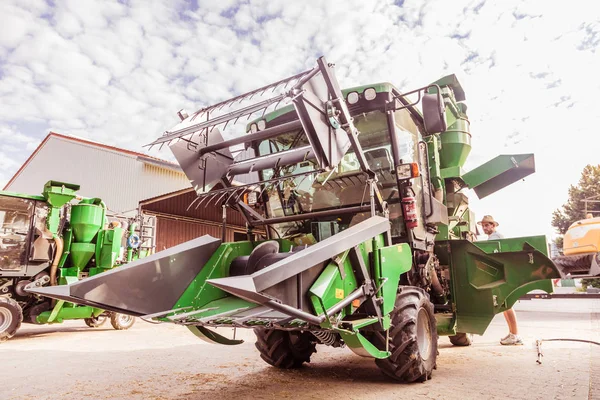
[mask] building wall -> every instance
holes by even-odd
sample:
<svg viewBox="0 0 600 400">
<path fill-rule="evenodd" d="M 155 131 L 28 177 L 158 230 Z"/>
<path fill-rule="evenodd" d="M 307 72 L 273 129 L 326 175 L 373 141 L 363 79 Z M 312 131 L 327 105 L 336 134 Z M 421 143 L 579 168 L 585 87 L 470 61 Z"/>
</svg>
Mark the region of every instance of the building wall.
<svg viewBox="0 0 600 400">
<path fill-rule="evenodd" d="M 208 224 L 204 222 L 189 220 L 178 220 L 173 218 L 157 215 L 157 222 L 156 251 L 160 251 L 204 235 L 209 235 L 216 238 L 221 239 L 222 235 L 222 226 L 217 224 Z M 234 242 L 234 233 L 238 232 L 241 234 L 245 233 L 245 228 L 228 226 L 226 230 L 226 236 L 225 241 L 230 242 Z"/>
<path fill-rule="evenodd" d="M 13 181 L 7 186 L 6 190 L 16 192 L 31 194 L 40 194 L 45 183 L 49 180 L 61 181 L 81 185 L 81 190 L 77 193 L 86 197 L 101 197 L 110 210 L 119 213 L 136 213 L 139 201 L 182 189 L 191 186 L 183 171 L 162 167 L 144 162 L 133 155 L 119 152 L 108 149 L 55 136 L 51 136 Z"/>
<path fill-rule="evenodd" d="M 221 223 L 222 221 L 222 208 L 214 204 L 217 199 L 213 199 L 212 202 L 206 201 L 201 203 L 194 191 L 190 187 L 189 191 L 161 200 L 146 204 L 142 203 L 142 209 L 147 212 L 150 211 L 156 213 L 166 214 Z M 245 226 L 245 220 L 241 214 L 235 210 L 227 209 L 227 223 L 232 225 L 241 226 Z"/>
<path fill-rule="evenodd" d="M 140 203 L 143 213 L 157 216 L 157 225 L 156 250 L 159 251 L 207 234 L 220 239 L 222 235 L 222 208 L 213 203 L 199 204 L 195 190 L 191 189 L 161 198 L 153 199 Z M 234 241 L 234 233 L 246 234 L 245 219 L 238 211 L 227 209 L 227 224 L 225 241 L 229 242 Z"/>
</svg>

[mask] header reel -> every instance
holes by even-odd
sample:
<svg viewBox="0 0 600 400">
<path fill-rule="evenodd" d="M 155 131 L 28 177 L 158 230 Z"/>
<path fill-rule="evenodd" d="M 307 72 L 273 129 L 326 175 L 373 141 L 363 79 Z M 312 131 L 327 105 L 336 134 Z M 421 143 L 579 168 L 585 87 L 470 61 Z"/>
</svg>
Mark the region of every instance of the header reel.
<svg viewBox="0 0 600 400">
<path fill-rule="evenodd" d="M 329 171 L 335 168 L 352 145 L 359 156 L 359 161 L 364 172 L 369 171 L 356 137 L 358 133 L 353 124 L 341 90 L 333 72 L 333 66 L 322 57 L 313 69 L 218 104 L 200 110 L 190 116 L 180 113 L 184 120 L 151 144 L 156 145 L 168 143 L 174 155 L 199 195 L 208 193 L 219 181 L 228 188 L 236 175 L 296 164 L 303 161 L 315 160 L 321 170 Z M 250 143 L 271 138 L 296 129 L 304 131 L 310 145 L 248 159 L 233 156 L 229 147 L 244 144 L 248 148 Z M 298 119 L 284 124 L 250 133 L 230 140 L 225 140 L 221 131 L 233 126 L 244 116 L 246 120 L 263 116 L 268 112 L 275 110 L 282 103 L 293 103 Z M 215 117 L 211 116 L 226 107 L 235 107 L 256 97 L 264 96 L 267 91 L 272 92 L 282 87 L 285 91 L 278 95 Z"/>
</svg>

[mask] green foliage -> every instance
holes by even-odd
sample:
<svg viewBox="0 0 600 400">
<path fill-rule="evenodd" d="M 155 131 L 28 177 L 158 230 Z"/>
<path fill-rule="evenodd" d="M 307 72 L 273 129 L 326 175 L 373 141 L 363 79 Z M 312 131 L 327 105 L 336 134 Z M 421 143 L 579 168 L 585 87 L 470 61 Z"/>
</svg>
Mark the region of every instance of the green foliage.
<svg viewBox="0 0 600 400">
<path fill-rule="evenodd" d="M 556 246 L 562 254 L 562 251 L 563 247 L 564 239 L 562 236 L 555 238 L 554 242 Z"/>
<path fill-rule="evenodd" d="M 564 234 L 572 223 L 585 218 L 585 214 L 584 209 L 585 205 L 582 200 L 591 197 L 600 195 L 600 165 L 587 165 L 582 172 L 581 178 L 576 186 L 571 185 L 568 192 L 569 196 L 567 203 L 562 206 L 562 209 L 558 209 L 553 212 L 551 225 L 556 228 L 558 233 Z M 600 211 L 600 203 L 588 203 L 588 210 L 596 211 Z M 600 216 L 600 213 L 594 213 L 595 216 Z"/>
<path fill-rule="evenodd" d="M 587 278 L 581 280 L 582 286 L 585 290 L 588 287 L 600 288 L 600 278 Z"/>
</svg>

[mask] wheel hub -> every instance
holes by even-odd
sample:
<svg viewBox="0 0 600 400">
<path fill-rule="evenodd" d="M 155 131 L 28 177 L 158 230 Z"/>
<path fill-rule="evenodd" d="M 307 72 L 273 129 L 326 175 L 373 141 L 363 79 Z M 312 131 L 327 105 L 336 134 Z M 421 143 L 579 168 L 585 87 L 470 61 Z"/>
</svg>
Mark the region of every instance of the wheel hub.
<svg viewBox="0 0 600 400">
<path fill-rule="evenodd" d="M 3 308 L 0 308 L 0 332 L 2 332 L 8 329 L 12 322 L 12 316 L 11 312 L 7 309 Z"/>
<path fill-rule="evenodd" d="M 426 360 L 430 357 L 432 345 L 431 344 L 432 340 L 432 336 L 429 321 L 429 317 L 427 311 L 424 309 L 420 309 L 417 316 L 417 342 L 420 353 L 423 360 Z"/>
</svg>

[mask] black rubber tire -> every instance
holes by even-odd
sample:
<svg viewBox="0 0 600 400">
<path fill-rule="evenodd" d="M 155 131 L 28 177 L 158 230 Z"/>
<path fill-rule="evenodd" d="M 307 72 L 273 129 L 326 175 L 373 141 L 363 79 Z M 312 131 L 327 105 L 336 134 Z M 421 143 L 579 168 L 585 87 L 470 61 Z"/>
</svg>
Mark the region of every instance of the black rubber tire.
<svg viewBox="0 0 600 400">
<path fill-rule="evenodd" d="M 457 346 L 468 346 L 472 345 L 473 339 L 473 334 L 469 333 L 465 333 L 459 332 L 455 335 L 453 335 L 449 336 L 449 339 L 452 345 Z"/>
<path fill-rule="evenodd" d="M 284 369 L 300 368 L 304 362 L 309 363 L 312 354 L 316 352 L 316 345 L 314 341 L 314 337 L 309 333 L 305 332 L 297 332 L 272 329 L 254 329 L 257 339 L 255 346 L 259 351 L 262 359 L 272 366 Z"/>
<path fill-rule="evenodd" d="M 23 320 L 23 313 L 19 304 L 14 300 L 8 297 L 0 297 L 0 343 L 13 337 L 20 327 Z"/>
<path fill-rule="evenodd" d="M 433 305 L 430 301 L 427 293 L 418 287 L 400 287 L 397 296 L 394 309 L 391 314 L 391 326 L 389 330 L 389 340 L 388 349 L 391 353 L 390 357 L 383 359 L 377 359 L 376 363 L 383 373 L 395 380 L 407 383 L 418 381 L 423 382 L 431 378 L 433 370 L 436 366 L 436 362 L 438 342 L 438 337 Z M 381 349 L 385 349 L 385 334 L 378 333 L 374 338 L 375 344 Z"/>
<path fill-rule="evenodd" d="M 108 318 L 105 316 L 99 316 L 97 317 L 86 318 L 85 317 L 84 322 L 88 327 L 92 328 L 96 328 L 101 326 L 106 322 Z"/>
<path fill-rule="evenodd" d="M 116 330 L 126 330 L 130 328 L 134 325 L 135 321 L 135 317 L 128 315 L 114 312 L 110 312 L 110 320 L 112 327 Z"/>
</svg>

